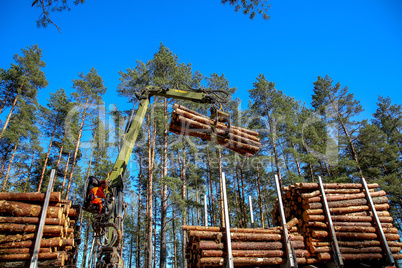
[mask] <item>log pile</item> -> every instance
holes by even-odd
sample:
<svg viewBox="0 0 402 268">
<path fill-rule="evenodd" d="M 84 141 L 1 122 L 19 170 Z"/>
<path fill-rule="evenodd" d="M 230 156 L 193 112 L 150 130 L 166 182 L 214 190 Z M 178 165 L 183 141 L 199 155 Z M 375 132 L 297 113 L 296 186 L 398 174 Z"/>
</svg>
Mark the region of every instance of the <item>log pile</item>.
<svg viewBox="0 0 402 268">
<path fill-rule="evenodd" d="M 286 262 L 285 244 L 283 239 L 281 227 L 273 227 L 268 229 L 256 228 L 231 228 L 231 237 L 232 253 L 235 267 L 242 266 L 249 266 L 247 267 L 257 266 L 278 265 Z M 226 266 L 227 254 L 226 239 L 225 228 L 215 227 L 191 226 L 182 226 L 187 233 L 186 256 L 189 268 L 194 267 L 219 267 Z M 297 231 L 297 224 L 298 220 L 296 218 L 288 224 L 289 234 L 291 238 L 291 242 L 295 250 L 296 257 L 299 264 L 306 263 L 306 259 L 309 254 L 305 247 L 304 239 Z"/>
<path fill-rule="evenodd" d="M 330 212 L 343 260 L 347 262 L 367 260 L 378 260 L 383 258 L 381 243 L 374 224 L 362 184 L 346 184 L 326 183 L 324 187 Z M 309 256 L 306 260 L 307 264 L 327 262 L 332 259 L 331 238 L 323 206 L 322 197 L 318 183 L 298 183 L 284 188 L 283 196 L 285 207 L 286 218 L 298 217 L 299 221 L 298 225 L 300 232 L 304 237 Z M 399 240 L 398 230 L 393 225 L 393 219 L 388 211 L 389 206 L 385 191 L 377 189 L 379 184 L 369 184 L 370 193 L 390 249 L 395 259 L 402 259 L 401 249 L 402 244 Z M 276 203 L 272 212 L 275 224 L 280 224 L 279 210 Z"/>
<path fill-rule="evenodd" d="M 45 198 L 45 193 L 0 193 L 0 267 L 29 267 L 30 262 L 35 245 L 36 235 L 38 231 L 42 208 Z M 38 263 L 39 267 L 65 267 L 73 262 L 73 257 L 77 249 L 76 238 L 77 220 L 80 212 L 79 206 L 72 207 L 71 201 L 61 199 L 61 193 L 57 192 L 51 194 L 43 231 L 43 237 L 41 241 L 41 246 L 38 257 Z"/>
<path fill-rule="evenodd" d="M 249 157 L 255 154 L 261 146 L 258 136 L 258 132 L 235 126 L 228 127 L 228 125 L 222 122 L 216 122 L 209 117 L 174 103 L 173 107 L 172 118 L 169 127 L 169 131 L 180 135 L 184 135 L 198 137 L 204 140 L 214 141 L 238 153 Z"/>
</svg>

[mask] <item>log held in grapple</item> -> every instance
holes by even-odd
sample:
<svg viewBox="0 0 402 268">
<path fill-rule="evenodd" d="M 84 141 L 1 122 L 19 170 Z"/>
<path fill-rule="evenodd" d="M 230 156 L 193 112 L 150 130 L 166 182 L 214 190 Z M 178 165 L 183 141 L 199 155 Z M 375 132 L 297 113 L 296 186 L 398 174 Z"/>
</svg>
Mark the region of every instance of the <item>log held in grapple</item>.
<svg viewBox="0 0 402 268">
<path fill-rule="evenodd" d="M 180 135 L 184 135 L 198 137 L 204 140 L 213 141 L 230 149 L 240 154 L 247 156 L 252 156 L 257 152 L 261 146 L 258 136 L 258 132 L 235 126 L 214 120 L 206 116 L 174 103 L 173 107 L 172 118 L 169 127 L 169 131 Z"/>
</svg>

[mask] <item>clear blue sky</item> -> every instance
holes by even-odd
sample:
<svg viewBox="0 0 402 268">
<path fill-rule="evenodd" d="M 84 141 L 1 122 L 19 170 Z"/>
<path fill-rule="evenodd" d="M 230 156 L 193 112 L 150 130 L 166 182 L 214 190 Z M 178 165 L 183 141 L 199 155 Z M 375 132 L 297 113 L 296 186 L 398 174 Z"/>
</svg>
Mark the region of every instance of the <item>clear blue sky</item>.
<svg viewBox="0 0 402 268">
<path fill-rule="evenodd" d="M 36 28 L 36 20 L 40 14 L 40 9 L 30 7 L 31 1 L 14 0 L 10 1 L 1 0 L 0 5 L 0 67 L 9 68 L 13 54 L 30 45 L 37 44 L 42 48 L 46 65 L 45 72 L 50 85 L 40 92 L 41 104 L 45 101 L 49 93 L 61 87 L 71 92 L 72 80 L 77 78 L 79 72 L 87 73 L 92 66 L 98 70 L 108 88 L 106 100 L 107 104 L 115 103 L 122 108 L 127 108 L 126 99 L 117 97 L 115 91 L 119 81 L 118 71 L 135 66 L 137 60 L 148 61 L 156 53 L 161 42 L 176 54 L 181 62 L 192 63 L 194 69 L 207 76 L 212 73 L 225 74 L 231 85 L 238 88 L 237 96 L 248 104 L 248 90 L 259 74 L 263 73 L 271 81 L 275 82 L 277 89 L 306 103 L 310 103 L 314 80 L 319 76 L 327 75 L 347 86 L 364 107 L 365 111 L 362 117 L 369 118 L 376 108 L 377 95 L 390 96 L 394 103 L 402 104 L 401 88 L 402 64 L 402 2 L 398 0 L 311 1 L 271 0 L 270 20 L 255 19 L 251 21 L 247 16 L 234 12 L 232 7 L 220 4 L 220 0 L 189 1 L 185 0 L 116 1 L 96 0 L 86 0 L 85 4 L 72 7 L 71 11 L 53 14 L 52 18 L 62 31 L 61 35 L 51 24 L 48 28 Z"/>
</svg>

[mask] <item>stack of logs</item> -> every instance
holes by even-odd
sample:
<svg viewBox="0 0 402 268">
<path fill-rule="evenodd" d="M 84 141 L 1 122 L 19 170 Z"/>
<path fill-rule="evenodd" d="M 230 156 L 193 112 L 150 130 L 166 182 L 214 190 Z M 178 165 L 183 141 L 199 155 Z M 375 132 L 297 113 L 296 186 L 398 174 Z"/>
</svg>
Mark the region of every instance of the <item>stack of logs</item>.
<svg viewBox="0 0 402 268">
<path fill-rule="evenodd" d="M 346 262 L 366 260 L 378 260 L 383 258 L 381 243 L 375 227 L 362 184 L 344 183 L 346 184 L 326 183 L 324 187 L 342 258 Z M 317 183 L 298 183 L 284 188 L 283 196 L 285 207 L 285 212 L 287 219 L 298 216 L 300 233 L 304 236 L 309 254 L 307 260 L 308 264 L 327 262 L 332 259 L 331 241 L 327 220 L 323 209 L 322 196 Z M 379 184 L 368 184 L 373 202 L 391 251 L 395 259 L 402 259 L 401 249 L 402 244 L 399 240 L 398 230 L 393 225 L 393 219 L 388 211 L 389 206 L 385 191 L 377 189 Z M 280 224 L 280 217 L 277 202 L 272 212 L 275 224 Z"/>
<path fill-rule="evenodd" d="M 45 198 L 45 193 L 0 193 L 0 267 L 29 267 L 35 245 L 36 235 L 38 230 L 43 203 Z M 75 252 L 78 248 L 75 242 L 76 236 L 77 221 L 79 214 L 79 206 L 71 207 L 71 201 L 61 200 L 61 193 L 57 192 L 51 194 L 43 231 L 43 236 L 40 249 L 38 256 L 38 267 L 65 267 L 73 264 Z"/>
<path fill-rule="evenodd" d="M 169 130 L 170 131 L 177 134 L 198 137 L 204 140 L 215 141 L 219 144 L 224 146 L 236 152 L 249 157 L 255 154 L 261 146 L 258 136 L 258 132 L 235 126 L 228 127 L 228 125 L 222 122 L 216 122 L 207 116 L 201 114 L 177 104 L 173 105 L 172 119 L 170 123 Z"/>
<path fill-rule="evenodd" d="M 231 228 L 230 230 L 232 251 L 234 266 L 246 266 L 250 267 L 255 266 L 280 265 L 286 262 L 286 254 L 284 241 L 281 227 L 273 227 L 268 229 L 256 228 Z M 225 228 L 215 227 L 191 226 L 182 226 L 187 233 L 186 256 L 187 262 L 189 267 L 219 267 L 226 266 L 227 256 L 226 235 Z M 298 219 L 295 218 L 287 224 L 292 244 L 294 248 L 298 263 L 301 264 L 306 263 L 306 259 L 308 252 L 305 248 L 304 238 L 297 232 L 297 227 Z"/>
</svg>

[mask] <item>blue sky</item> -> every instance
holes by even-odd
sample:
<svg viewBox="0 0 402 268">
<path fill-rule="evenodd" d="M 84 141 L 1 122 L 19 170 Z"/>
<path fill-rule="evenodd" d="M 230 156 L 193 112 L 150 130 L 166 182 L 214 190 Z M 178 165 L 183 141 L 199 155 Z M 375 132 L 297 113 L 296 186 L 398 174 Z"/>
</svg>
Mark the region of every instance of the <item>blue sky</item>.
<svg viewBox="0 0 402 268">
<path fill-rule="evenodd" d="M 9 68 L 13 54 L 30 45 L 37 44 L 43 49 L 44 60 L 47 64 L 45 71 L 50 86 L 40 91 L 40 100 L 43 105 L 50 93 L 61 87 L 71 93 L 72 79 L 78 78 L 79 71 L 86 73 L 94 66 L 103 78 L 108 89 L 105 99 L 107 104 L 113 103 L 122 108 L 131 108 L 126 99 L 117 97 L 116 88 L 119 82 L 118 71 L 135 66 L 137 60 L 147 61 L 152 58 L 162 43 L 178 55 L 180 62 L 193 64 L 193 68 L 208 76 L 212 73 L 225 74 L 231 85 L 238 88 L 236 96 L 241 98 L 245 106 L 248 101 L 248 91 L 260 73 L 276 84 L 276 88 L 310 105 L 314 81 L 320 76 L 327 75 L 347 86 L 364 107 L 363 118 L 370 118 L 376 107 L 377 95 L 390 96 L 394 103 L 402 104 L 401 88 L 402 64 L 402 2 L 398 0 L 369 1 L 295 1 L 271 0 L 270 20 L 264 20 L 258 17 L 252 20 L 240 13 L 235 13 L 232 7 L 220 4 L 220 0 L 188 1 L 183 0 L 165 1 L 160 0 L 142 1 L 127 1 L 86 0 L 84 5 L 73 6 L 70 12 L 53 14 L 52 19 L 61 29 L 61 35 L 52 25 L 47 28 L 36 28 L 36 20 L 40 14 L 40 9 L 30 7 L 30 1 L 15 0 L 11 1 L 2 0 L 0 4 L 0 52 L 0 68 Z"/>
</svg>

